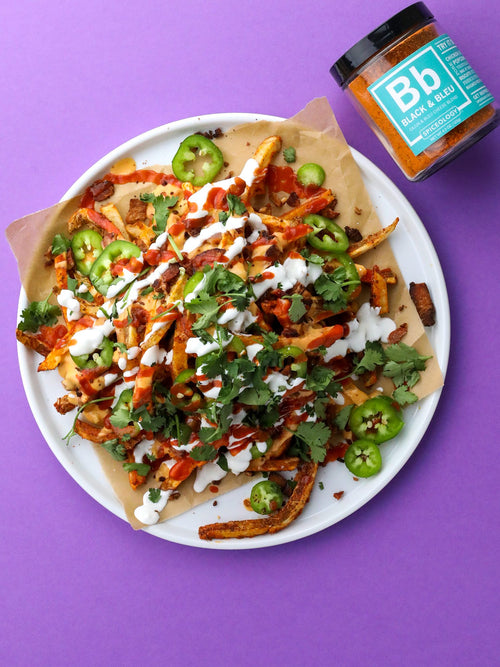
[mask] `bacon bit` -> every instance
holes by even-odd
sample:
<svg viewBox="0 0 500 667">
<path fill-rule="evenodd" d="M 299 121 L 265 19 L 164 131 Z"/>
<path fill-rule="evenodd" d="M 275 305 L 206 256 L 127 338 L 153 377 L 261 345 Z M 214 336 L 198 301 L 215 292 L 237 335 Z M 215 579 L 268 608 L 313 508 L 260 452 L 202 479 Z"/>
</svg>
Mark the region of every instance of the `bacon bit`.
<svg viewBox="0 0 500 667">
<path fill-rule="evenodd" d="M 333 497 L 338 500 L 339 500 L 343 497 L 344 493 L 344 491 L 341 491 L 333 493 Z"/>
<path fill-rule="evenodd" d="M 214 130 L 210 130 L 203 132 L 198 132 L 195 134 L 199 134 L 211 140 L 222 137 L 224 134 L 220 127 Z"/>
<path fill-rule="evenodd" d="M 94 182 L 89 188 L 90 191 L 95 201 L 101 202 L 107 199 L 113 195 L 115 190 L 114 185 L 111 181 L 105 179 L 101 179 Z"/>
<path fill-rule="evenodd" d="M 147 218 L 147 213 L 148 203 L 137 198 L 132 198 L 129 203 L 129 209 L 126 215 L 125 222 L 131 225 L 135 224 L 139 222 L 144 222 Z"/>
<path fill-rule="evenodd" d="M 388 343 L 391 344 L 399 343 L 404 337 L 408 331 L 408 323 L 404 323 L 401 325 L 388 336 Z"/>
<path fill-rule="evenodd" d="M 420 318 L 424 326 L 431 326 L 435 324 L 436 320 L 436 316 L 435 307 L 431 297 L 428 287 L 426 283 L 417 283 L 411 282 L 409 286 L 410 295 L 414 303 Z"/>
<path fill-rule="evenodd" d="M 209 489 L 212 493 L 218 493 L 219 490 L 217 486 L 215 485 L 211 485 L 210 484 Z"/>
<path fill-rule="evenodd" d="M 345 225 L 344 230 L 348 238 L 351 243 L 356 243 L 361 241 L 363 237 L 359 229 L 350 227 Z"/>
<path fill-rule="evenodd" d="M 300 199 L 296 192 L 291 192 L 286 202 L 286 204 L 291 207 L 295 207 L 300 204 Z"/>
<path fill-rule="evenodd" d="M 207 250 L 200 253 L 195 257 L 191 261 L 191 265 L 194 272 L 201 270 L 203 266 L 207 265 L 207 264 L 213 267 L 214 263 L 222 260 L 226 249 L 220 248 L 213 248 Z"/>
<path fill-rule="evenodd" d="M 337 200 L 335 197 L 327 206 L 320 211 L 320 215 L 329 219 L 333 219 L 337 218 L 341 213 L 335 210 L 337 204 Z"/>
</svg>

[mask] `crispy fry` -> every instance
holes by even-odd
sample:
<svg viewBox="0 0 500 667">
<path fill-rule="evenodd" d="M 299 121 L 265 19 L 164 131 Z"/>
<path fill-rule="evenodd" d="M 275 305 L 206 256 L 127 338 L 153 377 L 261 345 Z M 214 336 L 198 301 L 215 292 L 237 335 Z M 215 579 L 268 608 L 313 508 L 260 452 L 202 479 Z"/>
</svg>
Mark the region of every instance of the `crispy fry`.
<svg viewBox="0 0 500 667">
<path fill-rule="evenodd" d="M 275 514 L 265 518 L 209 524 L 199 528 L 199 538 L 206 540 L 251 537 L 268 533 L 275 533 L 285 528 L 301 514 L 310 496 L 314 483 L 318 467 L 315 462 L 301 463 L 294 480 L 296 484 L 291 496 L 284 506 Z"/>
<path fill-rule="evenodd" d="M 33 350 L 46 358 L 50 353 L 52 348 L 49 346 L 34 334 L 26 331 L 21 331 L 18 327 L 16 330 L 16 336 L 17 340 L 27 347 Z"/>
<path fill-rule="evenodd" d="M 344 394 L 356 405 L 360 405 L 370 397 L 368 395 L 357 387 L 352 379 L 348 378 L 342 382 L 342 389 Z"/>
<path fill-rule="evenodd" d="M 264 457 L 260 457 L 251 461 L 247 469 L 249 471 L 258 471 L 262 472 L 269 471 L 291 471 L 297 469 L 300 461 L 299 457 L 287 457 L 280 459 L 267 459 Z"/>
<path fill-rule="evenodd" d="M 282 143 L 280 136 L 270 136 L 262 142 L 256 150 L 253 156 L 254 160 L 258 163 L 259 167 L 258 172 L 251 185 L 246 187 L 241 197 L 245 203 L 250 201 L 260 190 L 267 171 L 268 166 L 276 154 L 281 148 Z"/>
<path fill-rule="evenodd" d="M 292 220 L 295 218 L 301 218 L 309 214 L 316 213 L 330 204 L 335 198 L 333 194 L 330 190 L 328 190 L 314 195 L 297 206 L 291 209 L 280 217 L 284 220 Z"/>
<path fill-rule="evenodd" d="M 364 238 L 359 242 L 351 244 L 347 252 L 353 258 L 357 257 L 362 254 L 376 247 L 386 240 L 391 233 L 395 230 L 400 218 L 396 218 L 391 224 L 381 230 L 370 235 Z"/>
<path fill-rule="evenodd" d="M 435 307 L 426 283 L 417 283 L 411 282 L 409 288 L 410 295 L 414 303 L 420 318 L 424 326 L 433 326 L 436 321 Z"/>
<path fill-rule="evenodd" d="M 385 314 L 389 312 L 389 307 L 387 283 L 379 269 L 375 266 L 372 271 L 372 276 L 370 290 L 370 302 L 373 308 L 379 308 L 379 314 Z"/>
</svg>

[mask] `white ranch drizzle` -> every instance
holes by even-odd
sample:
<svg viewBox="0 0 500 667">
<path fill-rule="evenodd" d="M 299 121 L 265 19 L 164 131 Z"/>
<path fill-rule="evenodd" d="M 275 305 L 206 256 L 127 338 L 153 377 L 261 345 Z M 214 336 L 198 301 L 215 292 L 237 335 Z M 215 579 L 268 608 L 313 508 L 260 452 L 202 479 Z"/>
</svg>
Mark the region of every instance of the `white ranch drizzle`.
<svg viewBox="0 0 500 667">
<path fill-rule="evenodd" d="M 164 509 L 172 492 L 171 490 L 163 491 L 165 490 L 160 490 L 160 498 L 156 503 L 152 502 L 149 497 L 149 490 L 143 495 L 143 503 L 134 510 L 134 515 L 139 521 L 145 525 L 153 525 L 157 523 L 160 517 L 159 513 Z"/>
<path fill-rule="evenodd" d="M 285 291 L 291 289 L 298 283 L 305 286 L 315 282 L 323 272 L 321 266 L 306 262 L 306 260 L 301 258 L 292 258 L 288 257 L 283 264 L 279 264 L 273 265 L 265 269 L 265 274 L 272 274 L 272 277 L 267 277 L 263 280 L 253 284 L 253 290 L 257 299 L 261 297 L 268 289 L 275 289 L 279 288 Z"/>
<path fill-rule="evenodd" d="M 57 301 L 60 306 L 66 308 L 67 313 L 66 314 L 68 321 L 75 321 L 81 318 L 82 314 L 81 315 L 80 303 L 71 290 L 62 289 L 57 297 Z"/>
<path fill-rule="evenodd" d="M 348 322 L 349 330 L 349 334 L 344 338 L 338 340 L 326 349 L 324 357 L 326 363 L 336 357 L 342 357 L 346 355 L 348 351 L 356 352 L 360 352 L 364 350 L 368 341 L 372 342 L 379 340 L 386 343 L 391 332 L 396 329 L 396 325 L 394 321 L 388 317 L 380 317 L 380 308 L 372 308 L 367 301 L 359 308 L 356 318 Z"/>
</svg>

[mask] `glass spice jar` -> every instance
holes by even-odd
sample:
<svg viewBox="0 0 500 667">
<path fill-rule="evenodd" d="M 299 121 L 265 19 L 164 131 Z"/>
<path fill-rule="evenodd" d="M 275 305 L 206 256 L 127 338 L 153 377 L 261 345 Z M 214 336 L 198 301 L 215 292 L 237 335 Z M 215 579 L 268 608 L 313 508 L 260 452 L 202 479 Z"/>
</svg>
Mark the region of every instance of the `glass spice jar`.
<svg viewBox="0 0 500 667">
<path fill-rule="evenodd" d="M 423 180 L 446 164 L 497 126 L 500 119 L 491 94 L 451 39 L 437 24 L 433 15 L 423 2 L 416 2 L 392 17 L 353 46 L 331 67 L 330 72 L 410 181 Z"/>
</svg>

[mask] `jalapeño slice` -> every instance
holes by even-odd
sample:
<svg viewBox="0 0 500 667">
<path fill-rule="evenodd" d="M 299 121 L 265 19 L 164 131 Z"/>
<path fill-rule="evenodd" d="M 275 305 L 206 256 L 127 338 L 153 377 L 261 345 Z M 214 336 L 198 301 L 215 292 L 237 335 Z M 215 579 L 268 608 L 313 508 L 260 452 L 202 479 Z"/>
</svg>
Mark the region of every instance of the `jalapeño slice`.
<svg viewBox="0 0 500 667">
<path fill-rule="evenodd" d="M 375 443 L 382 443 L 395 437 L 400 431 L 404 424 L 400 409 L 394 403 L 392 399 L 387 396 L 378 396 L 367 400 L 362 404 L 354 408 L 351 413 L 349 420 L 350 429 L 357 438 L 368 440 Z"/>
<path fill-rule="evenodd" d="M 320 187 L 326 179 L 326 174 L 323 168 L 319 165 L 315 163 L 305 163 L 297 170 L 297 179 L 301 185 L 306 186 L 312 185 Z"/>
<path fill-rule="evenodd" d="M 109 338 L 104 337 L 101 344 L 94 352 L 87 354 L 71 356 L 76 365 L 81 369 L 90 369 L 99 367 L 108 368 L 111 366 L 113 357 L 114 347 L 113 343 Z"/>
<path fill-rule="evenodd" d="M 172 169 L 175 175 L 180 181 L 189 182 L 198 187 L 213 181 L 221 169 L 224 161 L 222 153 L 218 147 L 209 139 L 200 134 L 195 134 L 188 137 L 182 141 L 172 161 Z M 195 174 L 194 163 L 198 157 L 202 158 L 201 173 Z"/>
<path fill-rule="evenodd" d="M 114 276 L 111 269 L 113 265 L 123 260 L 131 259 L 133 257 L 138 258 L 141 253 L 140 248 L 133 243 L 120 239 L 112 242 L 103 250 L 92 265 L 89 274 L 89 278 L 96 289 L 102 294 L 106 296 L 110 286 L 115 284 L 121 280 L 121 276 Z"/>
<path fill-rule="evenodd" d="M 313 247 L 318 250 L 332 253 L 342 253 L 346 251 L 349 245 L 349 240 L 344 230 L 337 224 L 329 219 L 317 214 L 309 214 L 304 219 L 304 223 L 310 225 L 314 230 L 307 235 L 307 242 Z"/>
<path fill-rule="evenodd" d="M 89 229 L 84 229 L 76 232 L 73 237 L 71 243 L 71 247 L 76 266 L 79 272 L 88 277 L 93 264 L 102 251 L 102 237 L 97 231 Z"/>
<path fill-rule="evenodd" d="M 260 514 L 271 514 L 282 507 L 284 500 L 283 494 L 278 484 L 269 480 L 262 480 L 262 481 L 253 486 L 250 495 L 250 504 L 253 510 Z"/>
<path fill-rule="evenodd" d="M 349 471 L 357 477 L 369 477 L 375 474 L 381 469 L 382 463 L 382 457 L 378 446 L 372 441 L 361 439 L 352 443 L 347 450 L 344 457 L 345 464 Z"/>
</svg>

